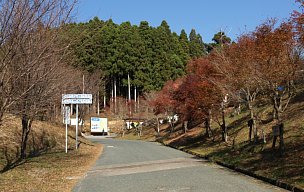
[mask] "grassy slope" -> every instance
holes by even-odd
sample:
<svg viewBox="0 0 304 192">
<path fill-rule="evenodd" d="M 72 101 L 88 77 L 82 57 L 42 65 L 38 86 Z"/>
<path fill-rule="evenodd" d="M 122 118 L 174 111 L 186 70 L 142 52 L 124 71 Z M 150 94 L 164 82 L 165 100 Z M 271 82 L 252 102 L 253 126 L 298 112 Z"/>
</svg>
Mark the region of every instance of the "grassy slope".
<svg viewBox="0 0 304 192">
<path fill-rule="evenodd" d="M 263 129 L 266 133 L 267 143 L 255 145 L 247 141 L 248 139 L 248 132 L 247 121 L 249 118 L 247 112 L 243 112 L 238 116 L 227 118 L 229 130 L 228 132 L 229 140 L 226 144 L 221 141 L 218 125 L 213 124 L 213 130 L 216 134 L 215 139 L 208 138 L 204 135 L 205 131 L 201 125 L 190 129 L 188 133 L 184 134 L 179 124 L 176 129 L 175 133 L 169 134 L 169 129 L 167 125 L 162 126 L 161 136 L 159 140 L 164 143 L 178 148 L 192 151 L 209 157 L 209 158 L 242 168 L 263 176 L 280 180 L 304 189 L 304 122 L 304 94 L 299 94 L 289 106 L 283 117 L 285 124 L 285 143 L 286 153 L 284 157 L 280 157 L 277 150 L 278 146 L 278 140 L 276 150 L 271 150 L 272 140 L 272 135 L 271 133 L 273 122 L 269 121 L 271 114 L 271 107 L 263 107 L 259 108 L 259 113 L 261 120 L 258 125 L 260 138 Z M 142 139 L 151 140 L 156 140 L 155 133 L 153 128 L 146 128 Z M 140 139 L 131 132 L 124 137 L 130 139 Z"/>
<path fill-rule="evenodd" d="M 19 151 L 20 131 L 20 120 L 13 117 L 6 117 L 4 124 L 1 128 L 0 137 L 0 171 L 0 191 L 71 191 L 72 187 L 76 184 L 89 168 L 95 161 L 102 151 L 102 147 L 100 145 L 96 145 L 82 138 L 78 138 L 81 142 L 79 150 L 75 151 L 75 133 L 71 129 L 69 132 L 69 150 L 67 154 L 65 152 L 65 130 L 64 126 L 51 125 L 43 122 L 35 122 L 29 140 L 30 144 L 29 147 L 32 155 L 24 161 L 13 164 Z M 7 170 L 5 168 L 8 162 L 12 162 L 12 168 Z"/>
</svg>

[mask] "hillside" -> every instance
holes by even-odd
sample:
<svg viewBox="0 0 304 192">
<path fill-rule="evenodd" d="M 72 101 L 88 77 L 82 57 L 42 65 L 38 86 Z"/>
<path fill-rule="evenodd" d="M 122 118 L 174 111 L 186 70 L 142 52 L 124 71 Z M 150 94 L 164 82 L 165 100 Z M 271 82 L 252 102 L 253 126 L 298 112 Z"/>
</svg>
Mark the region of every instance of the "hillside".
<svg viewBox="0 0 304 192">
<path fill-rule="evenodd" d="M 21 120 L 12 116 L 5 116 L 3 125 L 0 129 L 0 191 L 71 191 L 72 188 L 76 183 L 84 174 L 87 169 L 92 165 L 100 154 L 102 149 L 100 145 L 97 145 L 88 141 L 83 138 L 79 137 L 80 145 L 79 150 L 75 151 L 75 131 L 71 129 L 69 130 L 68 145 L 69 150 L 67 154 L 65 152 L 65 127 L 38 121 L 34 122 L 32 131 L 29 138 L 28 151 L 29 157 L 25 160 L 18 160 L 20 151 L 21 129 Z"/>
<path fill-rule="evenodd" d="M 303 145 L 304 139 L 304 127 L 303 123 L 304 115 L 304 94 L 302 90 L 292 101 L 283 116 L 284 126 L 285 149 L 286 151 L 285 156 L 280 157 L 278 147 L 278 141 L 274 150 L 272 148 L 272 127 L 274 123 L 271 120 L 272 106 L 263 106 L 258 109 L 260 120 L 258 123 L 258 132 L 260 140 L 259 145 L 248 141 L 249 130 L 247 124 L 249 117 L 248 112 L 244 109 L 239 116 L 233 116 L 228 111 L 226 114 L 226 120 L 228 124 L 228 132 L 229 138 L 227 143 L 221 142 L 221 131 L 218 125 L 213 122 L 212 127 L 214 137 L 208 138 L 205 134 L 205 129 L 202 124 L 192 128 L 185 134 L 180 124 L 176 126 L 175 132 L 170 134 L 170 129 L 167 124 L 161 125 L 161 132 L 159 137 L 154 136 L 156 135 L 153 127 L 145 127 L 143 131 L 143 136 L 140 138 L 131 131 L 123 138 L 128 139 L 141 139 L 158 141 L 170 146 L 207 158 L 212 161 L 223 163 L 228 166 L 244 170 L 259 176 L 265 177 L 289 184 L 304 189 L 304 149 Z M 266 137 L 266 145 L 262 141 L 262 130 L 264 130 Z"/>
</svg>

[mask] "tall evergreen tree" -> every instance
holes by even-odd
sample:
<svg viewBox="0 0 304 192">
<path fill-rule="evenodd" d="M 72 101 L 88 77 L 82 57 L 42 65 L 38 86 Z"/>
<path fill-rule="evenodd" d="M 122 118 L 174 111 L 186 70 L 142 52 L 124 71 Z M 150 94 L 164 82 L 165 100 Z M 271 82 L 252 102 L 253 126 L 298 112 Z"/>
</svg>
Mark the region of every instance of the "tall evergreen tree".
<svg viewBox="0 0 304 192">
<path fill-rule="evenodd" d="M 202 39 L 201 35 L 196 33 L 195 29 L 192 29 L 189 36 L 190 43 L 189 41 L 190 56 L 193 58 L 197 58 L 202 56 L 206 54 L 206 52 L 204 44 L 202 40 Z"/>
<path fill-rule="evenodd" d="M 183 52 L 181 54 L 181 58 L 183 62 L 183 63 L 187 63 L 190 58 L 190 52 L 189 41 L 186 33 L 184 29 L 182 29 L 179 38 L 179 43 L 181 46 L 183 50 Z"/>
<path fill-rule="evenodd" d="M 153 28 L 148 25 L 150 24 L 146 21 L 142 21 L 139 26 L 137 30 L 138 30 L 141 41 L 143 45 L 143 48 L 139 50 L 141 54 L 140 61 L 140 65 L 135 73 L 135 78 L 134 80 L 136 84 L 140 86 L 143 90 L 147 91 L 154 90 L 153 78 L 154 74 L 153 65 L 153 35 Z"/>
</svg>

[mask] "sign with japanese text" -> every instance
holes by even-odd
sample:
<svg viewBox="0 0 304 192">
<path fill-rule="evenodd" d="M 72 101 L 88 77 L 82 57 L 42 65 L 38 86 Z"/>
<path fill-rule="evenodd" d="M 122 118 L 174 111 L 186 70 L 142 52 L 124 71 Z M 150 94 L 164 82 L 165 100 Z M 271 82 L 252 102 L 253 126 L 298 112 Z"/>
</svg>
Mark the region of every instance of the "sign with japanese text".
<svg viewBox="0 0 304 192">
<path fill-rule="evenodd" d="M 62 104 L 92 104 L 92 94 L 63 94 L 62 97 Z"/>
</svg>

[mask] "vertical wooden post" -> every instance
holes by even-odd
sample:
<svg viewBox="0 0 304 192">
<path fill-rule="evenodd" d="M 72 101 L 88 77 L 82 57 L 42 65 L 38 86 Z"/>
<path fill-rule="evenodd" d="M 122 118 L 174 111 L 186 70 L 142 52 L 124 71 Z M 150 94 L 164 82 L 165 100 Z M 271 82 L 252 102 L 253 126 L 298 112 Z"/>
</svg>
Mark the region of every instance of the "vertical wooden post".
<svg viewBox="0 0 304 192">
<path fill-rule="evenodd" d="M 99 99 L 100 96 L 99 91 L 98 89 L 97 98 L 97 111 L 98 117 L 100 114 L 100 97 Z"/>
</svg>

